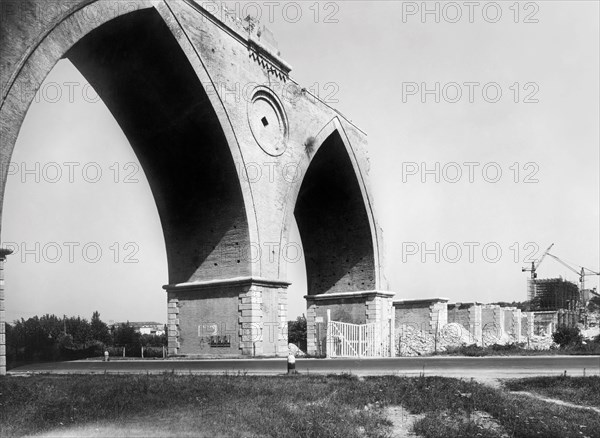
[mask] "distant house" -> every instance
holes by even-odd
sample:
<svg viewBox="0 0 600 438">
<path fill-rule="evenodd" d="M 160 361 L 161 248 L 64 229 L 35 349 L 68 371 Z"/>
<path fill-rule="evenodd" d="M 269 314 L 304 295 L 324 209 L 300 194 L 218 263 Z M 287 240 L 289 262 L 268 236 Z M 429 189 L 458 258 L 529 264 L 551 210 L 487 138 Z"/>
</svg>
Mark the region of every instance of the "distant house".
<svg viewBox="0 0 600 438">
<path fill-rule="evenodd" d="M 127 324 L 131 326 L 138 332 L 143 335 L 155 335 L 159 336 L 165 334 L 165 325 L 161 323 L 152 321 L 144 321 L 142 322 L 135 322 L 117 323 L 113 324 L 113 327 L 116 327 L 122 324 Z"/>
</svg>

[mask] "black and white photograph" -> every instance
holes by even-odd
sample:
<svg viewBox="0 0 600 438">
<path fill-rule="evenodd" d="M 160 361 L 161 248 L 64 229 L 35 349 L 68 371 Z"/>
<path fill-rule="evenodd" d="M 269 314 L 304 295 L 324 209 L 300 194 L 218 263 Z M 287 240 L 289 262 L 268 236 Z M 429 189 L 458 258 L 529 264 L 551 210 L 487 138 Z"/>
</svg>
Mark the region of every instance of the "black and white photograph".
<svg viewBox="0 0 600 438">
<path fill-rule="evenodd" d="M 200 0 L 0 0 L 0 437 L 399 437 L 600 438 L 600 0 L 401 1 L 397 0 L 204 1 Z"/>
</svg>

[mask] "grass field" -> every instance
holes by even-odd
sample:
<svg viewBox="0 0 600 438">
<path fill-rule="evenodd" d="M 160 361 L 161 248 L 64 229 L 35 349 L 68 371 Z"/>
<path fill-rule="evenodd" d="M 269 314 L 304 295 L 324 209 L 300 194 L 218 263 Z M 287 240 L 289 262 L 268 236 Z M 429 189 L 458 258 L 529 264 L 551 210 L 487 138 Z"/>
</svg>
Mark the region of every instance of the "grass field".
<svg viewBox="0 0 600 438">
<path fill-rule="evenodd" d="M 580 405 L 591 406 L 600 408 L 600 376 L 592 376 L 584 379 L 575 377 L 565 376 L 558 376 L 556 377 L 539 377 L 511 380 L 505 382 L 505 386 L 512 391 L 529 391 L 547 397 L 562 400 Z"/>
<path fill-rule="evenodd" d="M 0 437 L 29 435 L 56 436 L 113 436 L 288 437 L 384 437 L 393 435 L 392 423 L 387 414 L 391 406 L 401 406 L 403 412 L 421 415 L 412 427 L 422 437 L 600 437 L 600 416 L 593 412 L 554 405 L 469 381 L 436 377 L 409 378 L 388 376 L 359 379 L 353 376 L 188 376 L 165 374 L 160 375 L 122 376 L 109 375 L 8 377 L 0 378 Z"/>
</svg>

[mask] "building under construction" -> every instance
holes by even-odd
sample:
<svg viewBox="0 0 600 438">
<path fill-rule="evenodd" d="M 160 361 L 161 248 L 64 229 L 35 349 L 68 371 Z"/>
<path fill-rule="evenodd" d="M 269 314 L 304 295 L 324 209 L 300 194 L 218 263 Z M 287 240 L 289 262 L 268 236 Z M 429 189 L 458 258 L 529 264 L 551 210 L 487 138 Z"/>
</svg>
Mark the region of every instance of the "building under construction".
<svg viewBox="0 0 600 438">
<path fill-rule="evenodd" d="M 528 286 L 528 293 L 531 305 L 533 311 L 555 311 L 560 309 L 577 310 L 580 298 L 578 285 L 569 281 L 559 278 L 550 278 L 552 279 L 528 280 L 531 282 Z"/>
</svg>

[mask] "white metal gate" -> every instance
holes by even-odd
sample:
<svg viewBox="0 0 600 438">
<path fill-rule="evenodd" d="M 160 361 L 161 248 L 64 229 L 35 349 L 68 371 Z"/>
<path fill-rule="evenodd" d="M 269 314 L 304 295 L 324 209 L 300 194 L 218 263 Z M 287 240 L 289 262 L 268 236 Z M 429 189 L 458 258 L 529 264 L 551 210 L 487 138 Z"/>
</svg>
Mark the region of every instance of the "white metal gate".
<svg viewBox="0 0 600 438">
<path fill-rule="evenodd" d="M 391 342 L 393 338 L 390 331 L 391 327 L 390 322 L 383 323 L 354 324 L 335 321 L 329 321 L 327 329 L 327 357 L 389 357 L 391 354 Z"/>
</svg>

